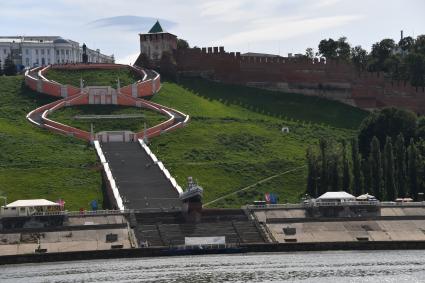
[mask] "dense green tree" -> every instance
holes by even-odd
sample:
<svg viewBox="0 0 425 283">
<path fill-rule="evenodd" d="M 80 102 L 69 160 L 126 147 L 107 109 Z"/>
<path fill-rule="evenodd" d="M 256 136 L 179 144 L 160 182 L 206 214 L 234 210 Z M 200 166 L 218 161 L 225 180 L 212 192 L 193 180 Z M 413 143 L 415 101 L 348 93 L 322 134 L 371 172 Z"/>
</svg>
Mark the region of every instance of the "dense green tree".
<svg viewBox="0 0 425 283">
<path fill-rule="evenodd" d="M 318 195 L 322 194 L 328 191 L 328 157 L 327 153 L 328 149 L 328 143 L 325 139 L 321 138 L 319 142 L 320 150 L 321 163 L 320 174 L 320 192 L 318 192 Z"/>
<path fill-rule="evenodd" d="M 318 176 L 317 167 L 317 158 L 313 151 L 312 147 L 307 148 L 307 167 L 308 171 L 307 180 L 307 188 L 306 192 L 309 196 L 313 197 L 317 197 L 318 196 L 317 189 L 317 181 Z"/>
<path fill-rule="evenodd" d="M 351 49 L 351 60 L 355 67 L 359 70 L 363 70 L 367 67 L 368 57 L 367 51 L 360 46 L 355 46 L 355 47 Z"/>
<path fill-rule="evenodd" d="M 383 67 L 387 67 L 384 65 L 385 61 L 391 57 L 392 53 L 395 48 L 395 43 L 393 39 L 384 39 L 379 42 L 373 44 L 371 54 L 370 70 L 373 71 L 388 71 Z"/>
<path fill-rule="evenodd" d="M 414 48 L 414 50 L 415 52 L 420 54 L 425 55 L 425 35 L 420 35 L 418 36 L 417 37 L 415 41 Z"/>
<path fill-rule="evenodd" d="M 349 61 L 350 59 L 350 55 L 351 49 L 350 45 L 347 41 L 347 38 L 345 37 L 340 37 L 337 42 L 337 58 L 345 61 Z"/>
<path fill-rule="evenodd" d="M 425 141 L 425 116 L 422 116 L 418 119 L 417 123 L 416 134 L 416 138 L 420 139 L 424 139 Z"/>
<path fill-rule="evenodd" d="M 402 51 L 406 52 L 412 50 L 413 46 L 414 48 L 415 41 L 412 37 L 408 36 L 407 37 L 403 37 L 399 42 L 398 45 Z"/>
<path fill-rule="evenodd" d="M 366 193 L 371 193 L 372 182 L 371 169 L 369 160 L 365 159 L 363 159 L 362 162 L 362 167 L 363 185 L 363 192 Z"/>
<path fill-rule="evenodd" d="M 373 193 L 379 200 L 383 200 L 382 187 L 382 164 L 380 147 L 380 143 L 377 137 L 373 137 L 371 144 L 370 156 L 369 157 L 371 173 L 372 187 Z"/>
<path fill-rule="evenodd" d="M 177 44 L 177 49 L 181 50 L 182 49 L 188 49 L 189 47 L 189 45 L 187 41 L 183 39 L 178 39 Z"/>
<path fill-rule="evenodd" d="M 330 183 L 332 191 L 340 191 L 340 183 L 339 164 L 339 160 L 338 155 L 334 154 L 333 153 L 330 163 L 330 168 L 331 166 L 330 173 Z"/>
<path fill-rule="evenodd" d="M 347 157 L 347 145 L 345 140 L 343 140 L 342 143 L 342 148 L 343 168 L 342 187 L 344 191 L 352 193 L 351 192 L 351 178 L 349 161 Z"/>
<path fill-rule="evenodd" d="M 413 139 L 414 138 L 412 138 L 408 147 L 408 177 L 409 191 L 410 197 L 414 198 L 412 199 L 417 199 L 418 187 L 418 176 L 419 160 L 419 156 L 417 148 Z"/>
<path fill-rule="evenodd" d="M 395 183 L 395 179 L 394 158 L 392 143 L 391 138 L 387 137 L 384 149 L 384 164 L 383 168 L 384 182 L 384 188 L 385 196 L 387 200 L 393 201 L 396 199 L 397 195 Z"/>
<path fill-rule="evenodd" d="M 338 56 L 337 55 L 338 42 L 330 38 L 331 39 L 324 39 L 320 41 L 319 46 L 319 54 L 324 57 L 328 59 L 334 59 Z"/>
<path fill-rule="evenodd" d="M 414 86 L 424 86 L 425 84 L 425 55 L 418 53 L 409 53 L 406 57 L 405 59 L 407 71 L 407 75 L 409 79 L 411 84 Z"/>
<path fill-rule="evenodd" d="M 404 138 L 402 134 L 398 134 L 395 144 L 395 171 L 396 185 L 396 189 L 398 193 L 398 196 L 403 197 L 407 196 L 406 195 L 406 149 L 405 142 Z"/>
<path fill-rule="evenodd" d="M 4 66 L 4 67 L 3 71 L 6 76 L 13 76 L 17 74 L 17 68 L 15 64 L 14 64 L 12 59 L 10 55 L 5 59 Z"/>
<path fill-rule="evenodd" d="M 0 76 L 4 75 L 3 74 L 3 70 L 2 65 L 1 63 L 2 63 L 0 59 Z"/>
<path fill-rule="evenodd" d="M 351 143 L 352 153 L 353 174 L 353 183 L 352 190 L 354 194 L 358 196 L 362 194 L 361 177 L 361 157 L 359 151 L 358 142 L 357 138 L 353 138 Z"/>
<path fill-rule="evenodd" d="M 313 48 L 310 47 L 306 49 L 305 54 L 306 58 L 312 59 L 316 56 L 314 56 L 314 52 Z"/>
<path fill-rule="evenodd" d="M 417 117 L 413 112 L 401 109 L 393 108 L 386 108 L 381 111 L 372 113 L 361 122 L 358 138 L 359 140 L 359 149 L 363 156 L 367 156 L 369 152 L 370 144 L 373 137 L 376 136 L 380 142 L 384 143 L 387 136 L 388 136 L 395 140 L 398 134 L 402 133 L 405 139 L 408 140 L 415 136 L 416 127 L 417 127 L 416 123 Z M 380 148 L 384 147 L 382 143 Z"/>
</svg>

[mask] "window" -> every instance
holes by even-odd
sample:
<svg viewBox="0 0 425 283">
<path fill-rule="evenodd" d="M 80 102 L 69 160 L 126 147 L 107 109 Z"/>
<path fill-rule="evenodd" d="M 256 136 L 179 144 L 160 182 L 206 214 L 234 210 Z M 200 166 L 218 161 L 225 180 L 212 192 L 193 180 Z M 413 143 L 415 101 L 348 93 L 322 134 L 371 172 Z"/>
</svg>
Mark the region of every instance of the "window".
<svg viewBox="0 0 425 283">
<path fill-rule="evenodd" d="M 47 49 L 47 55 L 50 55 L 50 49 Z"/>
<path fill-rule="evenodd" d="M 6 48 L 5 50 L 4 48 L 4 54 L 8 53 L 7 52 Z"/>
<path fill-rule="evenodd" d="M 66 55 L 69 55 L 69 50 L 66 50 Z"/>
<path fill-rule="evenodd" d="M 64 51 L 65 50 L 61 49 L 61 54 L 64 55 Z"/>
<path fill-rule="evenodd" d="M 56 50 L 56 55 L 59 56 L 59 50 Z"/>
<path fill-rule="evenodd" d="M 29 58 L 26 58 L 26 66 L 30 66 L 30 63 Z"/>
<path fill-rule="evenodd" d="M 44 55 L 45 54 L 45 50 L 43 49 L 41 49 L 41 55 Z"/>
<path fill-rule="evenodd" d="M 29 50 L 27 48 L 25 51 L 26 56 L 27 55 L 29 55 Z"/>
<path fill-rule="evenodd" d="M 38 49 L 36 49 L 35 52 L 36 55 L 38 55 Z"/>
</svg>

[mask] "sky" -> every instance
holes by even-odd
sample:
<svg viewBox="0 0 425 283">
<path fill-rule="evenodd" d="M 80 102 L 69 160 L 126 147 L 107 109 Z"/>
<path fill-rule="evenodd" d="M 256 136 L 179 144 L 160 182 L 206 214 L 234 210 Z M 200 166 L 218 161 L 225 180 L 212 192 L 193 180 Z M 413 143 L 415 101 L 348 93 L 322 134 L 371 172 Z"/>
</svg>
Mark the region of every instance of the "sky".
<svg viewBox="0 0 425 283">
<path fill-rule="evenodd" d="M 99 48 L 103 54 L 114 54 L 118 63 L 133 63 L 139 53 L 139 33 L 146 33 L 158 18 L 166 30 L 188 41 L 191 46 L 205 47 L 212 46 L 224 46 L 227 52 L 257 52 L 284 55 L 288 53 L 305 53 L 305 48 L 312 47 L 316 51 L 320 39 L 346 37 L 352 46 L 360 45 L 369 51 L 372 44 L 384 38 L 392 38 L 398 41 L 402 29 L 405 35 L 416 36 L 425 33 L 425 0 L 242 0 L 64 0 L 0 0 L 0 35 L 57 35 L 83 43 L 94 49 Z"/>
</svg>

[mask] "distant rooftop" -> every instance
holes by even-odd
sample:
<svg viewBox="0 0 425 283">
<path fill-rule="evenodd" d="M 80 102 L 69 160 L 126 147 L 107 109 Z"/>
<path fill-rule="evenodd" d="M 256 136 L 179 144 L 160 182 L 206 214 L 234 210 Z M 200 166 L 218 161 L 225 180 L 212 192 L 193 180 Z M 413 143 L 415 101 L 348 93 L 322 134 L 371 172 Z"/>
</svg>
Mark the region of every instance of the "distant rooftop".
<svg viewBox="0 0 425 283">
<path fill-rule="evenodd" d="M 30 207 L 49 206 L 60 206 L 59 204 L 45 199 L 28 199 L 26 200 L 18 200 L 7 205 L 6 206 L 7 208 L 16 207 Z"/>
<path fill-rule="evenodd" d="M 352 195 L 346 192 L 342 191 L 337 191 L 339 192 L 327 192 L 322 195 L 317 199 L 321 200 L 325 200 L 332 199 L 332 200 L 337 199 L 345 199 L 343 200 L 351 199 L 355 200 L 355 197 Z"/>
</svg>

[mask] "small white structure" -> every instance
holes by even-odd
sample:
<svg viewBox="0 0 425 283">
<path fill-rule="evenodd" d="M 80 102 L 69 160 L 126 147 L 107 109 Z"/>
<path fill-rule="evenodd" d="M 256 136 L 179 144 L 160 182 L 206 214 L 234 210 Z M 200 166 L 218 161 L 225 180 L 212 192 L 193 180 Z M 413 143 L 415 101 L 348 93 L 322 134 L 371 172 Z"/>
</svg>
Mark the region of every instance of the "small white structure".
<svg viewBox="0 0 425 283">
<path fill-rule="evenodd" d="M 37 213 L 52 212 L 61 211 L 61 205 L 57 203 L 44 199 L 29 199 L 27 200 L 18 200 L 7 205 L 1 207 L 0 216 L 29 216 Z"/>
<path fill-rule="evenodd" d="M 281 132 L 284 133 L 289 133 L 289 127 L 284 127 L 286 126 L 282 127 Z"/>
<path fill-rule="evenodd" d="M 320 196 L 316 201 L 319 202 L 347 202 L 356 201 L 356 197 L 348 193 L 343 191 L 338 191 L 340 192 L 327 192 Z"/>
<path fill-rule="evenodd" d="M 376 197 L 367 193 L 362 195 L 361 195 L 356 198 L 357 201 L 377 201 Z"/>
</svg>

